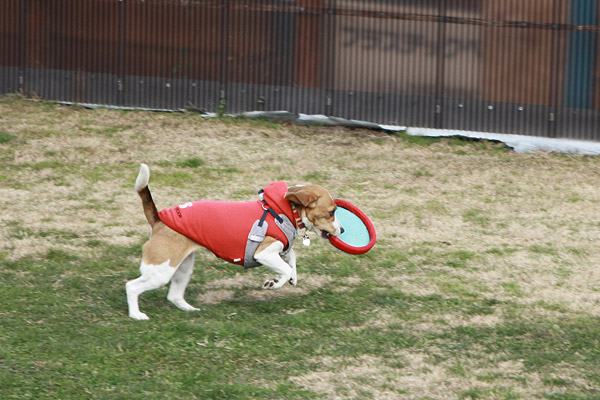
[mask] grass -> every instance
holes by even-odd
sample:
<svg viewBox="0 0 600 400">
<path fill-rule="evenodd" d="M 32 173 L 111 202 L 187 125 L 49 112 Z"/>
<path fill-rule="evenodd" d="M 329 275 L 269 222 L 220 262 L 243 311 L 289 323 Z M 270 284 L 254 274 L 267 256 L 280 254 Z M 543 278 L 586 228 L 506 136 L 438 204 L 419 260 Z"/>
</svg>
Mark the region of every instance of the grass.
<svg viewBox="0 0 600 400">
<path fill-rule="evenodd" d="M 364 130 L 286 126 L 268 122 L 226 118 L 209 121 L 191 113 L 171 114 L 82 109 L 16 98 L 1 98 L 0 139 L 0 279 L 0 398 L 13 399 L 339 399 L 600 399 L 600 290 L 597 210 L 600 160 L 592 157 L 545 154 L 514 154 L 497 143 L 411 137 Z M 182 313 L 166 301 L 166 287 L 143 295 L 140 305 L 151 321 L 132 321 L 127 316 L 124 283 L 138 276 L 137 265 L 148 228 L 132 187 L 141 161 L 151 165 L 151 190 L 159 209 L 195 199 L 255 199 L 257 189 L 281 177 L 293 184 L 312 182 L 324 184 L 334 196 L 350 200 L 370 216 L 378 232 L 378 245 L 361 257 L 346 254 L 315 238 L 309 249 L 298 245 L 299 286 L 271 292 L 259 290 L 269 272 L 261 268 L 245 271 L 201 252 L 185 298 L 202 309 L 197 313 Z"/>
<path fill-rule="evenodd" d="M 3 131 L 0 131 L 0 144 L 5 144 L 10 142 L 16 139 L 16 136 Z"/>
<path fill-rule="evenodd" d="M 104 248 L 100 257 L 82 258 L 68 252 L 50 251 L 42 261 L 27 259 L 6 263 L 2 278 L 19 284 L 3 285 L 3 310 L 9 310 L 8 298 L 19 299 L 20 308 L 3 313 L 4 325 L 12 328 L 0 336 L 3 343 L 0 389 L 11 398 L 78 398 L 83 393 L 99 398 L 159 398 L 166 395 L 179 398 L 317 398 L 316 394 L 290 383 L 290 379 L 321 368 L 318 357 L 354 359 L 367 356 L 385 359 L 391 350 L 421 352 L 432 358 L 432 365 L 447 365 L 448 374 L 457 375 L 454 358 L 460 353 L 460 376 L 468 378 L 474 365 L 510 361 L 523 363 L 523 373 L 547 376 L 546 387 L 573 387 L 572 377 L 565 376 L 558 382 L 549 378 L 564 365 L 577 369 L 595 366 L 578 378 L 594 381 L 600 350 L 597 333 L 600 328 L 597 318 L 566 317 L 560 326 L 544 318 L 533 321 L 518 315 L 495 327 L 449 326 L 417 334 L 409 326 L 441 313 L 453 313 L 456 319 L 490 315 L 503 308 L 519 314 L 519 306 L 475 296 L 471 298 L 453 298 L 442 295 L 408 295 L 394 288 L 377 288 L 367 282 L 344 292 L 323 288 L 310 293 L 265 301 L 248 301 L 242 289 L 234 299 L 204 308 L 201 314 L 193 315 L 174 312 L 164 301 L 164 291 L 148 294 L 144 300 L 145 308 L 157 318 L 143 325 L 126 319 L 122 302 L 122 282 L 131 275 L 114 268 L 124 258 L 137 256 L 139 246 Z M 384 329 L 368 326 L 384 312 L 399 320 Z M 384 362 L 383 371 L 400 373 L 407 369 Z M 484 389 L 475 387 L 470 390 L 486 399 L 485 392 L 501 388 Z M 358 381 L 368 388 L 372 384 Z M 482 360 L 482 351 L 489 361 Z"/>
</svg>

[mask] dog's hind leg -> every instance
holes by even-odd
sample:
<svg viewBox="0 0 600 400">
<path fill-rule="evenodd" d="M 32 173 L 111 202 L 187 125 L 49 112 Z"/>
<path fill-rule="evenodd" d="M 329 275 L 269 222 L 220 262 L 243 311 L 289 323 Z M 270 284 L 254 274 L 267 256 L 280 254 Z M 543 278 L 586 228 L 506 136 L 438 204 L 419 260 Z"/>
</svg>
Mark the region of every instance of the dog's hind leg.
<svg viewBox="0 0 600 400">
<path fill-rule="evenodd" d="M 140 277 L 126 283 L 126 289 L 129 312 L 129 316 L 134 319 L 141 320 L 145 320 L 149 319 L 146 314 L 142 313 L 139 309 L 138 299 L 141 294 L 150 290 L 156 289 L 167 284 L 171 279 L 177 270 L 170 266 L 168 259 L 165 263 L 158 265 L 148 265 L 142 262 L 140 269 L 141 275 Z"/>
<path fill-rule="evenodd" d="M 190 253 L 181 263 L 172 277 L 167 299 L 180 309 L 186 311 L 198 311 L 199 309 L 194 307 L 186 302 L 184 299 L 185 290 L 190 280 L 193 271 L 194 259 L 194 253 Z"/>
</svg>

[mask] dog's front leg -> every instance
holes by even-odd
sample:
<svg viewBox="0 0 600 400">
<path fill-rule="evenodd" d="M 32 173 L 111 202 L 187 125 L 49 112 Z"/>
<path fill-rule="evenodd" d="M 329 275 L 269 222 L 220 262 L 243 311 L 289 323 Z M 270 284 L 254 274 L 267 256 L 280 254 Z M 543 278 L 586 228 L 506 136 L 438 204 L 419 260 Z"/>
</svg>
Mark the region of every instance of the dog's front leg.
<svg viewBox="0 0 600 400">
<path fill-rule="evenodd" d="M 293 249 L 290 249 L 290 250 L 286 256 L 284 257 L 285 261 L 289 264 L 292 269 L 292 273 L 291 277 L 289 281 L 293 286 L 297 286 L 297 278 L 296 259 L 296 255 Z"/>
<path fill-rule="evenodd" d="M 263 289 L 277 289 L 281 287 L 292 278 L 295 269 L 282 259 L 279 254 L 283 251 L 283 243 L 279 241 L 276 241 L 267 247 L 254 256 L 257 262 L 279 274 L 279 276 L 269 280 L 266 280 L 263 285 Z"/>
</svg>

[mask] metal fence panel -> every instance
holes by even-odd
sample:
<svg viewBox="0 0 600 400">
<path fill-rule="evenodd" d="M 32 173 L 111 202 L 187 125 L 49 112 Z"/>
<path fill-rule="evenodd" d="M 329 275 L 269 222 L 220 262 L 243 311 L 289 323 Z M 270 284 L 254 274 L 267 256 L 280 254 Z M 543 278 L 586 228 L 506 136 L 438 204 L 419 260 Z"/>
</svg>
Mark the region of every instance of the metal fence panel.
<svg viewBox="0 0 600 400">
<path fill-rule="evenodd" d="M 3 12 L 0 15 L 0 47 L 0 93 L 12 93 L 20 91 L 20 73 L 19 68 L 21 64 L 19 48 L 22 48 L 22 33 L 20 29 L 21 25 L 20 19 L 23 14 L 20 9 L 22 5 L 21 0 L 3 0 L 2 7 Z"/>
<path fill-rule="evenodd" d="M 0 0 L 0 92 L 17 92 L 52 100 L 170 109 L 189 107 L 209 111 L 284 110 L 399 125 L 600 140 L 600 0 L 156 0 Z"/>
</svg>

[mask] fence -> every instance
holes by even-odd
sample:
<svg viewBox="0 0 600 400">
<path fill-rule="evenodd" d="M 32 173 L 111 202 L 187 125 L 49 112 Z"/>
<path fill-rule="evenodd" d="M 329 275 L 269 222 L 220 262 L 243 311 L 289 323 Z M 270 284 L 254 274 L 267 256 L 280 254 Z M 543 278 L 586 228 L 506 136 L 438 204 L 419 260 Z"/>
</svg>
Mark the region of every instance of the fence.
<svg viewBox="0 0 600 400">
<path fill-rule="evenodd" d="M 0 0 L 0 93 L 18 92 L 51 100 L 171 109 L 191 107 L 213 111 L 283 110 L 402 125 L 600 140 L 600 0 L 203 0 Z"/>
</svg>

